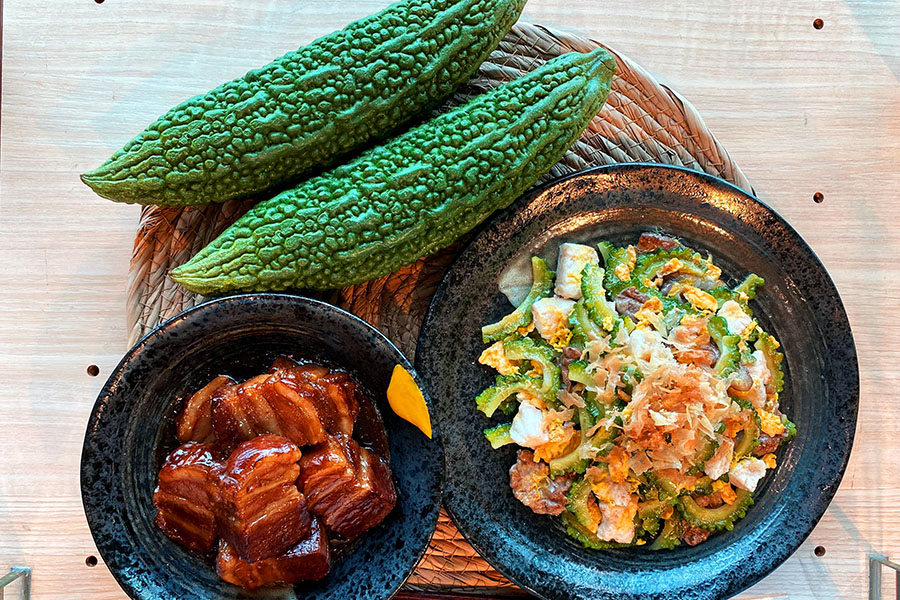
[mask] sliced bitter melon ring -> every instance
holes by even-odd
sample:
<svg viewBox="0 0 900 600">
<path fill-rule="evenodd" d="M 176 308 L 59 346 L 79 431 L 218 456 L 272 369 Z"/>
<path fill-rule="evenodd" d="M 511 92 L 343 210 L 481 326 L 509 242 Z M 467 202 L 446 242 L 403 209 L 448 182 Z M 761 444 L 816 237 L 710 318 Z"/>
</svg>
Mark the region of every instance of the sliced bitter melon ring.
<svg viewBox="0 0 900 600">
<path fill-rule="evenodd" d="M 475 399 L 477 408 L 489 418 L 493 416 L 496 410 L 503 409 L 504 403 L 520 392 L 529 394 L 540 398 L 541 390 L 541 380 L 536 378 L 522 375 L 501 375 L 496 378 L 495 384 L 482 392 Z"/>
<path fill-rule="evenodd" d="M 543 340 L 536 340 L 530 337 L 513 337 L 503 341 L 504 353 L 508 359 L 513 360 L 533 361 L 538 363 L 541 369 L 543 382 L 541 387 L 542 399 L 549 404 L 557 404 L 556 396 L 561 384 L 561 373 L 560 368 L 556 363 L 556 359 L 560 353 Z"/>
<path fill-rule="evenodd" d="M 710 531 L 731 530 L 735 522 L 744 517 L 748 507 L 753 504 L 753 498 L 751 493 L 742 489 L 737 489 L 737 499 L 731 504 L 724 504 L 717 508 L 704 508 L 698 505 L 694 499 L 688 495 L 681 497 L 680 502 L 684 516 L 693 526 L 702 528 Z"/>
</svg>

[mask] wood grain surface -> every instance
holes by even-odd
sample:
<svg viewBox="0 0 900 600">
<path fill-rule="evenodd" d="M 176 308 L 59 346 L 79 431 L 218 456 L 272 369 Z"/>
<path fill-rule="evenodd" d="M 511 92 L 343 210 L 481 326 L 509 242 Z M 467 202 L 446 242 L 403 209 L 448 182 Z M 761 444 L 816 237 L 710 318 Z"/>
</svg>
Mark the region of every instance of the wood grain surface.
<svg viewBox="0 0 900 600">
<path fill-rule="evenodd" d="M 251 3 L 232 0 L 51 0 L 41 3 L 3 0 L 2 119 L 0 126 L 0 538 L 0 569 L 19 564 L 33 566 L 33 597 L 102 600 L 124 598 L 105 566 L 87 567 L 86 558 L 96 554 L 81 508 L 78 469 L 84 427 L 96 394 L 126 349 L 124 308 L 127 267 L 139 209 L 99 199 L 78 181 L 77 174 L 93 167 L 170 106 L 388 4 L 386 0 L 260 0 Z M 524 19 L 581 31 L 627 54 L 689 98 L 750 179 L 761 198 L 785 216 L 816 251 L 834 278 L 850 315 L 861 363 L 862 399 L 855 451 L 835 501 L 807 542 L 778 570 L 739 598 L 856 599 L 866 595 L 868 552 L 900 556 L 900 487 L 897 473 L 900 448 L 900 355 L 897 287 L 900 265 L 900 1 L 655 2 L 651 1 L 529 0 Z M 893 593 L 893 578 L 885 577 L 885 593 Z M 99 377 L 86 372 L 91 364 L 99 366 Z M 811 25 L 817 17 L 825 22 L 819 31 Z"/>
</svg>

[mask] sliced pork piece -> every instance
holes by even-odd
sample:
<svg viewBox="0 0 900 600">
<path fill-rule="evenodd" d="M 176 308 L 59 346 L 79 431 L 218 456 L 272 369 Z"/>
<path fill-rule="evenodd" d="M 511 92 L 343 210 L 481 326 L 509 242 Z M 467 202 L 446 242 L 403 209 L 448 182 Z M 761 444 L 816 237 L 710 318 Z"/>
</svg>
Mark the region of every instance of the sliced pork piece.
<svg viewBox="0 0 900 600">
<path fill-rule="evenodd" d="M 326 576 L 330 568 L 330 551 L 325 530 L 317 519 L 313 518 L 309 534 L 285 552 L 273 557 L 250 563 L 240 557 L 233 546 L 224 540 L 220 540 L 216 564 L 217 572 L 223 580 L 250 590 L 273 584 L 284 584 L 289 585 L 302 581 L 318 580 Z"/>
<path fill-rule="evenodd" d="M 649 253 L 658 250 L 671 250 L 680 247 L 681 243 L 676 239 L 670 236 L 651 232 L 646 232 L 641 234 L 636 249 L 640 253 Z"/>
<path fill-rule="evenodd" d="M 617 295 L 614 300 L 615 309 L 621 315 L 634 319 L 636 314 L 641 308 L 644 303 L 649 300 L 649 296 L 639 291 L 633 287 L 628 287 Z"/>
<path fill-rule="evenodd" d="M 302 457 L 299 448 L 284 437 L 271 434 L 265 434 L 240 444 L 231 455 L 212 489 L 214 498 L 213 508 L 221 537 L 233 546 L 242 559 L 253 562 L 280 554 L 308 535 L 312 520 L 306 509 L 306 501 L 295 485 L 299 469 L 296 462 Z"/>
<path fill-rule="evenodd" d="M 279 357 L 272 364 L 270 372 L 278 377 L 282 383 L 315 406 L 324 429 L 329 434 L 334 433 L 335 409 L 319 380 L 331 372 L 325 367 L 317 365 L 300 364 L 293 360 L 285 357 Z"/>
<path fill-rule="evenodd" d="M 200 553 L 211 550 L 216 539 L 216 524 L 208 484 L 218 476 L 223 464 L 216 459 L 212 445 L 189 441 L 175 450 L 167 457 L 159 474 L 158 485 L 154 492 L 153 503 L 157 510 L 156 523 L 166 535 L 183 546 Z"/>
<path fill-rule="evenodd" d="M 353 537 L 377 525 L 393 508 L 396 502 L 396 494 L 389 469 L 382 459 L 368 449 L 360 447 L 354 439 L 339 433 L 306 452 L 300 462 L 300 472 L 298 484 L 308 498 L 310 510 L 321 518 L 329 530 L 344 538 Z"/>
<path fill-rule="evenodd" d="M 326 395 L 334 409 L 334 426 L 330 433 L 334 434 L 341 433 L 352 436 L 354 424 L 360 410 L 360 404 L 358 396 L 361 392 L 356 384 L 347 373 L 334 372 L 319 379 L 318 383 L 323 387 Z"/>
<path fill-rule="evenodd" d="M 218 376 L 205 386 L 193 394 L 187 401 L 182 411 L 177 418 L 177 438 L 182 443 L 190 441 L 209 443 L 215 441 L 215 435 L 212 425 L 211 405 L 213 394 L 219 389 L 226 385 L 235 384 L 234 380 L 226 376 Z"/>
<path fill-rule="evenodd" d="M 703 529 L 692 525 L 686 520 L 682 520 L 682 531 L 681 540 L 685 542 L 688 545 L 695 546 L 707 540 L 711 533 L 709 530 Z"/>
<path fill-rule="evenodd" d="M 211 420 L 217 443 L 223 450 L 229 454 L 239 442 L 250 440 L 256 436 L 257 432 L 245 411 L 240 393 L 240 384 L 222 386 L 213 394 L 211 402 Z"/>
<path fill-rule="evenodd" d="M 764 433 L 760 433 L 758 445 L 753 449 L 752 454 L 757 457 L 761 457 L 767 454 L 775 452 L 783 440 L 789 436 L 787 429 L 781 433 L 775 436 L 770 436 Z"/>
<path fill-rule="evenodd" d="M 323 425 L 329 434 L 343 433 L 347 435 L 352 435 L 354 424 L 359 412 L 358 394 L 360 393 L 355 383 L 347 373 L 331 371 L 324 367 L 313 365 L 303 365 L 284 357 L 279 357 L 273 364 L 270 372 L 279 374 L 283 382 L 315 405 L 319 411 Z"/>
<path fill-rule="evenodd" d="M 283 378 L 280 373 L 259 375 L 238 386 L 227 386 L 214 394 L 212 404 L 212 422 L 217 438 L 224 447 L 228 448 L 265 432 L 284 436 L 299 446 L 315 444 L 324 440 L 326 433 L 321 411 L 308 395 L 302 395 Z"/>
<path fill-rule="evenodd" d="M 534 453 L 530 450 L 519 450 L 517 456 L 518 460 L 510 470 L 510 484 L 515 497 L 534 512 L 540 514 L 560 515 L 565 509 L 567 500 L 566 496 L 571 486 L 571 478 L 567 477 L 550 478 L 549 465 L 543 462 L 534 462 Z"/>
<path fill-rule="evenodd" d="M 265 396 L 274 412 L 284 435 L 298 445 L 310 445 L 319 443 L 327 437 L 327 433 L 315 403 L 308 397 L 300 394 L 277 378 L 273 378 L 267 384 Z"/>
</svg>

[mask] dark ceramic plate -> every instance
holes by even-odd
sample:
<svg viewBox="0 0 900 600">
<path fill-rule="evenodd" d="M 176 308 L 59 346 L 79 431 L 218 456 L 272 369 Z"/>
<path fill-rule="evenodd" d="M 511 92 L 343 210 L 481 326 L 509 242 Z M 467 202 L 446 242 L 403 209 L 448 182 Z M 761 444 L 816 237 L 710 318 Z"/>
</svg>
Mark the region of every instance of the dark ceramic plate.
<svg viewBox="0 0 900 600">
<path fill-rule="evenodd" d="M 84 508 L 96 545 L 113 575 L 132 598 L 146 600 L 177 599 L 292 598 L 345 600 L 351 598 L 382 599 L 390 597 L 407 578 L 423 554 L 435 528 L 440 507 L 443 461 L 438 422 L 431 441 L 389 409 L 385 395 L 393 368 L 397 363 L 412 371 L 408 361 L 390 341 L 367 323 L 331 305 L 296 296 L 273 294 L 233 296 L 208 302 L 185 312 L 157 328 L 131 349 L 114 371 L 98 397 L 88 424 L 82 455 L 81 482 Z M 391 468 L 398 495 L 397 506 L 379 526 L 363 535 L 356 546 L 332 566 L 331 574 L 321 582 L 249 593 L 219 580 L 212 565 L 166 538 L 153 522 L 155 515 L 152 498 L 158 470 L 166 451 L 175 445 L 173 419 L 177 406 L 176 399 L 199 388 L 217 374 L 228 374 L 240 379 L 264 372 L 278 354 L 317 360 L 348 370 L 369 391 L 382 416 L 389 442 Z"/>
<path fill-rule="evenodd" d="M 463 534 L 493 566 L 521 586 L 547 599 L 705 599 L 729 597 L 765 576 L 796 550 L 822 516 L 839 483 L 851 451 L 858 405 L 858 368 L 851 331 L 837 291 L 818 259 L 794 230 L 772 210 L 728 183 L 694 171 L 653 165 L 619 165 L 577 173 L 529 193 L 488 223 L 466 248 L 445 277 L 430 306 L 419 341 L 416 363 L 433 399 L 443 429 L 447 469 L 444 502 Z M 753 306 L 764 327 L 782 342 L 788 372 L 781 405 L 796 423 L 800 434 L 779 454 L 779 468 L 765 479 L 747 516 L 733 528 L 697 546 L 659 553 L 640 548 L 604 551 L 587 550 L 566 536 L 556 518 L 535 515 L 512 496 L 507 473 L 516 458 L 512 446 L 493 452 L 481 432 L 490 422 L 475 409 L 473 397 L 493 382 L 493 373 L 475 362 L 481 351 L 480 326 L 497 320 L 512 308 L 498 290 L 499 273 L 521 252 L 544 253 L 555 260 L 552 244 L 562 240 L 609 240 L 616 243 L 635 243 L 640 232 L 656 227 L 683 238 L 689 246 L 712 254 L 732 282 L 752 270 L 767 280 Z"/>
</svg>

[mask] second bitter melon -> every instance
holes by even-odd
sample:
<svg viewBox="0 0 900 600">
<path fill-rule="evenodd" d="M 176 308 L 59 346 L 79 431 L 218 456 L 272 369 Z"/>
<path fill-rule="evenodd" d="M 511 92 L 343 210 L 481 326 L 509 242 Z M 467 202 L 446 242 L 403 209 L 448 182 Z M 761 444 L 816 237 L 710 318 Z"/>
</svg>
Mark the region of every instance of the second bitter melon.
<svg viewBox="0 0 900 600">
<path fill-rule="evenodd" d="M 173 271 L 171 277 L 186 288 L 205 294 L 242 290 L 257 291 L 296 288 L 327 289 L 374 279 L 446 246 L 498 209 L 506 206 L 545 173 L 562 157 L 602 106 L 608 94 L 615 67 L 615 58 L 601 48 L 588 53 L 569 53 L 556 58 L 532 72 L 492 90 L 361 155 L 354 160 L 257 205 L 187 263 Z"/>
</svg>

